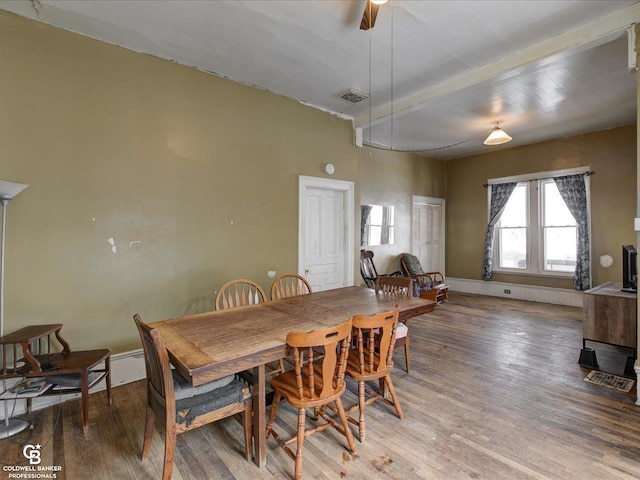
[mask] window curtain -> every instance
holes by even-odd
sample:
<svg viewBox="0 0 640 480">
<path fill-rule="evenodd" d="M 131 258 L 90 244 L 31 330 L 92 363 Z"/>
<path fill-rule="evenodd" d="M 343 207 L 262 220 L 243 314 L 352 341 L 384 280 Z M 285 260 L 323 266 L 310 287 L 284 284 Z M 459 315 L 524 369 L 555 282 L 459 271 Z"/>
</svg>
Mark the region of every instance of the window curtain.
<svg viewBox="0 0 640 480">
<path fill-rule="evenodd" d="M 576 267 L 574 277 L 574 289 L 582 291 L 587 290 L 591 288 L 590 256 L 590 243 L 585 176 L 584 174 L 579 174 L 560 177 L 554 177 L 553 179 L 559 191 L 569 210 L 575 219 L 577 224 L 577 252 Z"/>
<path fill-rule="evenodd" d="M 362 205 L 361 210 L 361 246 L 365 246 L 368 244 L 367 233 L 368 231 L 367 226 L 369 222 L 370 214 L 372 207 L 371 205 Z"/>
<path fill-rule="evenodd" d="M 482 276 L 483 280 L 490 280 L 492 273 L 493 243 L 495 227 L 513 191 L 517 185 L 517 182 L 510 182 L 493 185 L 491 187 L 491 197 L 490 216 L 485 238 L 485 246 L 483 268 Z"/>
</svg>

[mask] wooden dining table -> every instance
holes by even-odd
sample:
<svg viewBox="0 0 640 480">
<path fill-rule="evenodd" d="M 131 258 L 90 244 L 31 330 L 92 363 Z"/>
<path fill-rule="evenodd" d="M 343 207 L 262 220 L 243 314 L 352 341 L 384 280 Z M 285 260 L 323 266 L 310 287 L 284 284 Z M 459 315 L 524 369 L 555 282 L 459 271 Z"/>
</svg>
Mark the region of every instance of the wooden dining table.
<svg viewBox="0 0 640 480">
<path fill-rule="evenodd" d="M 399 305 L 399 319 L 405 321 L 415 316 L 433 311 L 436 303 L 426 299 L 379 294 L 368 288 L 351 286 L 232 309 L 202 313 L 151 323 L 150 327 L 157 328 L 167 348 L 171 362 L 182 376 L 196 386 L 232 374 L 248 370 L 253 370 L 253 432 L 255 448 L 255 462 L 260 468 L 266 464 L 266 395 L 265 364 L 284 358 L 289 354 L 285 338 L 290 331 L 308 331 L 338 324 L 356 314 L 371 314 L 392 309 Z"/>
</svg>

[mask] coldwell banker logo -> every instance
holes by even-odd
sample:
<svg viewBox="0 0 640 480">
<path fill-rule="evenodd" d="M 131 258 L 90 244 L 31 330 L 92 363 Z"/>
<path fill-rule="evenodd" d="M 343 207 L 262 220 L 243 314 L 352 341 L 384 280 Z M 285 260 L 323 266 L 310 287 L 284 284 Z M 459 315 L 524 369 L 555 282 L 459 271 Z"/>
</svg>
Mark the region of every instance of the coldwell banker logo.
<svg viewBox="0 0 640 480">
<path fill-rule="evenodd" d="M 24 457 L 28 459 L 31 465 L 39 465 L 41 462 L 41 451 L 40 453 L 41 445 L 39 444 L 33 445 L 27 444 L 23 449 L 23 453 Z"/>
<path fill-rule="evenodd" d="M 29 465 L 7 465 L 3 466 L 3 471 L 8 472 L 8 479 L 57 479 L 57 473 L 62 471 L 62 466 L 46 465 L 41 465 L 41 451 L 42 445 L 38 444 L 34 445 L 28 444 L 23 447 L 22 454 L 29 461 Z"/>
</svg>

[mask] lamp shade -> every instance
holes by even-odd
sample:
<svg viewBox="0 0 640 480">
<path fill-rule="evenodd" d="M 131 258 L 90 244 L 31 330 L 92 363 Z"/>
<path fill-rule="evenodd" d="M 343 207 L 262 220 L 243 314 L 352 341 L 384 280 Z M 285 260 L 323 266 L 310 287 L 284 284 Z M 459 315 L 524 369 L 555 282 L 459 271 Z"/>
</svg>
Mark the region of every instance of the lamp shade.
<svg viewBox="0 0 640 480">
<path fill-rule="evenodd" d="M 28 186 L 27 184 L 22 184 L 8 181 L 0 180 L 0 199 L 3 200 L 8 201 L 12 199 Z"/>
<path fill-rule="evenodd" d="M 499 145 L 510 142 L 513 138 L 507 134 L 507 133 L 498 126 L 495 126 L 483 144 L 491 146 L 494 145 Z"/>
</svg>

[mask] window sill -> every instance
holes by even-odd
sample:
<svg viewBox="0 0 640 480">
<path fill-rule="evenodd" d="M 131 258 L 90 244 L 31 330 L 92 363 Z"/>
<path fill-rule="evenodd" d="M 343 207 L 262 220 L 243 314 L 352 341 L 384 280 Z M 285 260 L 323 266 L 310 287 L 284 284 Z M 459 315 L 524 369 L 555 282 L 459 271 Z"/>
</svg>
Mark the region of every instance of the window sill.
<svg viewBox="0 0 640 480">
<path fill-rule="evenodd" d="M 493 269 L 492 272 L 497 274 L 525 276 L 532 276 L 539 277 L 573 279 L 575 273 L 571 272 L 556 272 L 558 273 L 550 272 L 533 272 L 524 270 L 500 269 Z"/>
</svg>

